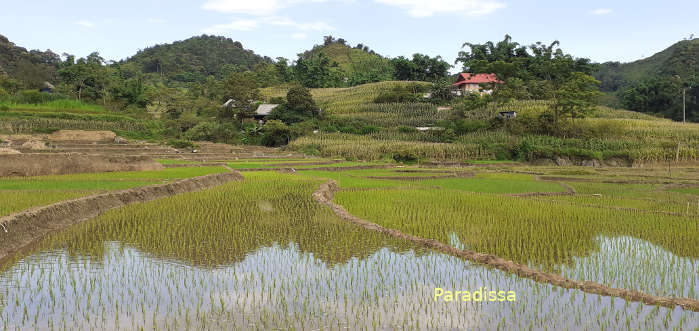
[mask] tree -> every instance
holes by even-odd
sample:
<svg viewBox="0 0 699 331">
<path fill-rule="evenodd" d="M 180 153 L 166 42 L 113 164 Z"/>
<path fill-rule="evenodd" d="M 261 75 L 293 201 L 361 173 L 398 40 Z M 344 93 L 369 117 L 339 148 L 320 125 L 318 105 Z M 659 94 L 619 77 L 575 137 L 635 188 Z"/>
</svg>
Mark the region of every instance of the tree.
<svg viewBox="0 0 699 331">
<path fill-rule="evenodd" d="M 448 70 L 452 67 L 439 56 L 432 58 L 427 55 L 416 53 L 411 60 L 401 56 L 390 60 L 395 72 L 395 79 L 400 80 L 429 81 L 433 81 L 444 78 L 448 76 Z"/>
<path fill-rule="evenodd" d="M 232 99 L 232 104 L 228 107 L 222 108 L 219 114 L 219 118 L 224 119 L 238 118 L 241 122 L 246 118 L 253 117 L 255 109 L 253 109 L 253 103 L 259 99 L 259 91 L 254 75 L 250 72 L 241 72 L 243 73 L 234 72 L 223 82 L 222 101 L 225 102 Z"/>
<path fill-rule="evenodd" d="M 291 137 L 291 131 L 290 127 L 286 124 L 279 120 L 268 120 L 263 127 L 263 131 L 264 135 L 262 141 L 264 145 L 273 147 L 276 146 L 287 145 Z"/>
<path fill-rule="evenodd" d="M 320 116 L 320 111 L 313 99 L 308 89 L 302 86 L 293 86 L 288 92 L 286 98 L 286 103 L 274 109 L 271 115 L 270 115 L 272 119 L 276 119 L 288 124 L 296 123 Z"/>
<path fill-rule="evenodd" d="M 416 80 L 415 78 L 417 75 L 418 69 L 416 64 L 403 56 L 399 56 L 399 57 L 391 59 L 391 62 L 394 67 L 395 77 L 396 80 L 402 80 L 406 81 L 411 80 Z"/>
<path fill-rule="evenodd" d="M 601 83 L 593 77 L 584 73 L 578 72 L 574 72 L 569 80 L 564 83 L 557 91 L 557 97 L 552 106 L 556 123 L 563 115 L 570 114 L 572 119 L 583 115 L 588 111 L 594 108 L 599 94 L 598 85 Z"/>
<path fill-rule="evenodd" d="M 291 82 L 293 79 L 293 71 L 291 67 L 289 66 L 288 61 L 287 59 L 282 57 L 278 57 L 276 63 L 274 64 L 276 69 L 277 74 L 281 82 Z"/>
<path fill-rule="evenodd" d="M 85 95 L 90 99 L 95 100 L 104 99 L 107 83 L 108 76 L 105 70 L 104 64 L 104 60 L 97 52 L 93 52 L 86 58 L 79 58 L 76 63 L 67 65 L 58 71 L 58 73 L 64 83 L 68 84 L 70 92 L 76 94 L 78 100 L 82 100 Z"/>
<path fill-rule="evenodd" d="M 309 88 L 330 87 L 339 86 L 343 81 L 344 75 L 338 67 L 337 63 L 332 63 L 330 58 L 321 51 L 307 59 L 303 58 L 301 53 L 294 67 L 294 73 L 297 80 L 304 86 Z"/>
<path fill-rule="evenodd" d="M 451 85 L 446 79 L 442 79 L 434 82 L 431 91 L 431 98 L 436 102 L 441 102 L 450 100 L 452 97 L 451 89 Z"/>
</svg>

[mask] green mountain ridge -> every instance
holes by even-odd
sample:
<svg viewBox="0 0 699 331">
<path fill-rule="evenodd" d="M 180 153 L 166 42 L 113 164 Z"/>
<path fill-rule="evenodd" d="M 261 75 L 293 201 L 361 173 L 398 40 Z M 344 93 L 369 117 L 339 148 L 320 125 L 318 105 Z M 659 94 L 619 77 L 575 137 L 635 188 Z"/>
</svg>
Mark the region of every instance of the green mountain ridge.
<svg viewBox="0 0 699 331">
<path fill-rule="evenodd" d="M 49 50 L 44 51 L 34 50 L 28 50 L 11 42 L 4 36 L 0 34 L 0 76 L 5 75 L 23 81 L 30 87 L 38 87 L 46 81 L 54 82 L 56 79 L 56 71 L 61 61 L 60 56 Z"/>
<path fill-rule="evenodd" d="M 697 58 L 699 58 L 699 37 L 691 40 L 684 40 L 676 43 L 666 49 L 647 58 L 628 63 L 612 62 L 607 62 L 600 65 L 599 70 L 595 73 L 595 77 L 602 82 L 601 89 L 607 92 L 613 92 L 643 80 L 655 77 L 669 78 L 678 75 L 684 79 L 690 79 L 697 76 L 699 69 L 697 65 Z"/>
<path fill-rule="evenodd" d="M 214 76 L 220 79 L 230 72 L 241 70 L 251 70 L 259 64 L 272 62 L 271 58 L 258 55 L 251 50 L 244 49 L 241 43 L 225 37 L 203 35 L 167 44 L 159 44 L 140 51 L 136 54 L 122 62 L 136 64 L 144 73 L 184 82 L 202 82 L 209 76 Z"/>
</svg>

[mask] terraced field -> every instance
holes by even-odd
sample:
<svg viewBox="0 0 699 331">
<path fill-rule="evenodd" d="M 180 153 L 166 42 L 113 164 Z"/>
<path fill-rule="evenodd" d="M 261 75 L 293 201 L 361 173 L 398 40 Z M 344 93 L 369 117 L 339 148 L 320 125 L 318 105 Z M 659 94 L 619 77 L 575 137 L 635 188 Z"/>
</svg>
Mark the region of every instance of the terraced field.
<svg viewBox="0 0 699 331">
<path fill-rule="evenodd" d="M 493 163 L 454 167 L 347 161 L 315 158 L 271 156 L 220 160 L 160 159 L 172 168 L 149 172 L 86 174 L 0 180 L 1 190 L 57 192 L 56 200 L 97 190 L 114 190 L 241 168 L 244 179 L 197 192 L 184 193 L 119 208 L 45 237 L 17 255 L 3 261 L 0 272 L 0 327 L 6 329 L 358 329 L 699 329 L 699 250 L 699 196 L 692 191 L 699 183 L 694 167 L 635 170 L 623 168 L 541 167 Z M 320 188 L 331 180 L 338 184 L 332 200 L 353 215 L 391 231 L 359 226 L 316 200 Z M 492 265 L 478 253 L 505 259 L 507 266 L 519 266 L 586 286 L 558 286 L 555 282 L 519 273 L 518 269 Z M 597 288 L 621 288 L 616 294 L 593 292 Z M 670 299 L 657 304 L 646 303 L 645 296 Z"/>
</svg>

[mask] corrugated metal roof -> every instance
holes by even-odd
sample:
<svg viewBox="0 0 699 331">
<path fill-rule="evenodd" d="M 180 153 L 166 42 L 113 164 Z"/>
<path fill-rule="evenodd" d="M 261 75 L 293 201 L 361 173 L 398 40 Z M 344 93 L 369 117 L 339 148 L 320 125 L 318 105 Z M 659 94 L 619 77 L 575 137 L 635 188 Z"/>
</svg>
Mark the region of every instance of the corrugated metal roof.
<svg viewBox="0 0 699 331">
<path fill-rule="evenodd" d="M 270 114 L 275 108 L 279 106 L 278 104 L 262 104 L 257 108 L 256 113 L 257 115 L 266 116 Z"/>
<path fill-rule="evenodd" d="M 222 106 L 223 107 L 228 107 L 232 105 L 235 101 L 234 99 L 229 99 L 229 100 L 225 102 Z"/>
</svg>

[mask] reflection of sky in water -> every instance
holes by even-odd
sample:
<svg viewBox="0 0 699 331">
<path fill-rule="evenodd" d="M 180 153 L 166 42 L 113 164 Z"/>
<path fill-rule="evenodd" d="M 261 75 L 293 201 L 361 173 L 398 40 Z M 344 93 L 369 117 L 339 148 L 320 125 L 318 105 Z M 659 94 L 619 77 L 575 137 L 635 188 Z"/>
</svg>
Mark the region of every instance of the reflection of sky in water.
<svg viewBox="0 0 699 331">
<path fill-rule="evenodd" d="M 151 257 L 133 248 L 109 242 L 102 264 L 87 258 L 69 258 L 64 251 L 47 252 L 27 257 L 0 275 L 0 328 L 94 328 L 98 329 L 135 328 L 199 327 L 215 329 L 284 328 L 339 328 L 346 327 L 432 329 L 473 328 L 477 329 L 508 328 L 581 328 L 586 329 L 617 328 L 664 329 L 675 326 L 687 329 L 699 328 L 699 313 L 648 306 L 537 283 L 441 254 L 416 255 L 411 253 L 398 254 L 384 248 L 365 259 L 352 259 L 346 263 L 330 267 L 309 253 L 300 252 L 294 244 L 287 248 L 266 247 L 248 255 L 242 262 L 215 269 L 203 269 Z M 433 301 L 435 286 L 450 290 L 476 290 L 480 287 L 496 290 L 514 290 L 518 294 L 516 303 L 447 303 Z"/>
</svg>

